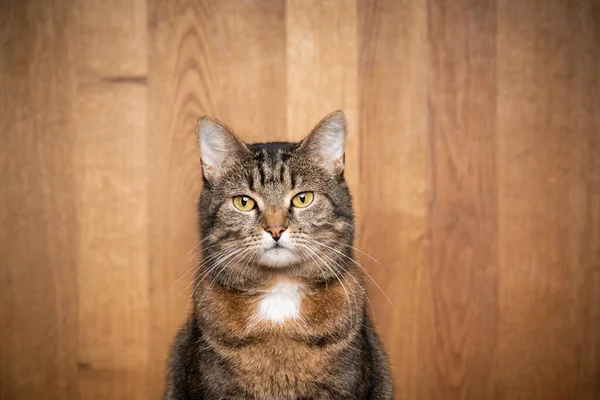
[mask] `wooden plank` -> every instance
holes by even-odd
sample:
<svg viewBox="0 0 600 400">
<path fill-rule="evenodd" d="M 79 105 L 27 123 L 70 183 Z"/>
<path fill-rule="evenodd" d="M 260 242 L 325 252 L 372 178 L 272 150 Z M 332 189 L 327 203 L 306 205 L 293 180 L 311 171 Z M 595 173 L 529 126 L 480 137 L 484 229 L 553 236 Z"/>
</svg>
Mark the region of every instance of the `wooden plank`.
<svg viewBox="0 0 600 400">
<path fill-rule="evenodd" d="M 500 290 L 500 343 L 498 357 L 498 397 L 518 399 L 597 398 L 600 393 L 598 379 L 600 360 L 600 235 L 600 204 L 598 96 L 600 51 L 597 26 L 599 7 L 589 2 L 568 3 L 558 1 L 540 2 L 523 2 L 503 0 L 499 2 L 498 49 L 499 58 L 498 79 L 499 220 Z"/>
<path fill-rule="evenodd" d="M 491 398 L 494 389 L 493 370 L 498 338 L 498 245 L 496 139 L 495 122 L 496 100 L 496 78 L 495 37 L 496 13 L 494 1 L 463 0 L 458 1 L 430 0 L 428 21 L 431 50 L 431 69 L 428 112 L 431 119 L 431 174 L 430 233 L 431 237 L 430 282 L 434 305 L 435 336 L 431 344 L 437 368 L 434 381 L 429 383 L 432 398 L 474 399 Z"/>
<path fill-rule="evenodd" d="M 151 358 L 148 368 L 148 385 L 150 393 L 159 393 L 163 390 L 167 354 L 175 333 L 184 319 L 191 290 L 194 266 L 197 261 L 197 221 L 196 204 L 201 185 L 200 164 L 194 140 L 196 120 L 204 114 L 222 119 L 248 141 L 272 140 L 285 134 L 285 3 L 278 1 L 209 1 L 169 2 L 155 0 L 149 2 L 150 29 L 149 150 L 152 183 L 150 187 L 150 246 L 152 303 L 151 308 Z"/>
<path fill-rule="evenodd" d="M 364 250 L 379 260 L 379 265 L 363 257 L 373 278 L 393 302 L 393 308 L 375 284 L 370 282 L 370 297 L 373 305 L 376 324 L 389 354 L 395 381 L 397 398 L 430 398 L 427 390 L 428 382 L 433 382 L 433 362 L 430 342 L 433 338 L 432 309 L 430 290 L 428 219 L 430 144 L 428 136 L 429 122 L 427 111 L 428 50 L 427 43 L 427 10 L 425 1 L 365 1 L 358 1 L 359 68 L 360 174 L 360 201 L 362 206 L 361 241 Z"/>
<path fill-rule="evenodd" d="M 77 220 L 77 240 L 75 248 L 78 266 L 77 275 L 79 306 L 78 330 L 79 344 L 78 379 L 79 399 L 127 398 L 132 399 L 147 399 L 145 368 L 147 364 L 149 348 L 148 243 L 147 236 L 148 216 L 147 195 L 148 189 L 146 117 L 146 13 L 144 0 L 102 2 L 85 0 L 72 5 L 69 22 L 71 61 L 76 72 L 77 85 L 74 92 L 75 101 L 71 110 L 76 135 L 72 158 L 75 168 Z"/>
<path fill-rule="evenodd" d="M 354 204 L 355 212 L 359 213 L 359 150 L 357 102 L 357 29 L 355 2 L 339 0 L 321 1 L 287 0 L 286 5 L 286 18 L 287 132 L 287 137 L 279 137 L 285 140 L 297 141 L 305 137 L 322 117 L 340 108 L 345 114 L 348 122 L 348 138 L 346 150 L 346 164 L 345 177 L 354 195 Z"/>
<path fill-rule="evenodd" d="M 74 82 L 70 68 L 66 28 L 62 24 L 66 16 L 66 8 L 42 1 L 26 2 L 3 2 L 0 15 L 0 122 L 2 141 L 0 148 L 0 399 L 40 399 L 75 398 L 77 394 L 77 276 L 75 251 L 77 230 L 75 192 L 75 172 L 70 159 L 75 143 L 75 134 L 70 117 Z"/>
</svg>

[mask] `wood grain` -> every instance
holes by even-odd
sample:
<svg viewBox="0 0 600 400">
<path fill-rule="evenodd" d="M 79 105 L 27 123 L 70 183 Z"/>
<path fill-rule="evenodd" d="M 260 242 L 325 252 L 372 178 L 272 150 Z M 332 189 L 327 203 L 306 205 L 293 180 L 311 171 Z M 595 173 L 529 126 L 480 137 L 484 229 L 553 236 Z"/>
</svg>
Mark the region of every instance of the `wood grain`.
<svg viewBox="0 0 600 400">
<path fill-rule="evenodd" d="M 139 0 L 102 2 L 85 0 L 72 3 L 70 11 L 69 31 L 72 36 L 70 51 L 77 56 L 72 61 L 76 77 L 75 100 L 71 112 L 75 135 L 75 144 L 71 158 L 75 171 L 76 188 L 73 194 L 77 209 L 77 235 L 75 249 L 77 257 L 78 321 L 78 363 L 79 399 L 125 398 L 134 399 L 149 398 L 145 388 L 145 368 L 148 358 L 148 330 L 149 320 L 147 242 L 148 220 L 147 202 L 146 109 L 147 88 L 143 80 L 147 73 L 146 50 L 146 17 L 144 2 Z"/>
<path fill-rule="evenodd" d="M 357 246 L 377 259 L 359 258 L 372 277 L 369 295 L 376 324 L 390 356 L 397 399 L 597 399 L 600 389 L 600 1 L 545 0 L 256 0 L 195 1 L 191 0 L 63 0 L 3 0 L 0 5 L 0 399 L 159 399 L 162 395 L 168 348 L 185 315 L 197 256 L 196 201 L 202 185 L 193 127 L 201 114 L 222 118 L 247 141 L 298 140 L 325 114 L 341 107 L 350 121 L 346 172 L 358 209 Z"/>
<path fill-rule="evenodd" d="M 493 390 L 492 372 L 494 352 L 497 346 L 498 314 L 498 241 L 495 109 L 496 104 L 495 5 L 493 1 L 463 0 L 451 2 L 430 2 L 428 15 L 431 52 L 431 85 L 428 95 L 430 121 L 431 161 L 431 183 L 429 232 L 431 239 L 430 263 L 432 299 L 434 306 L 435 335 L 431 344 L 437 369 L 431 391 L 432 398 L 489 398 Z"/>
<path fill-rule="evenodd" d="M 62 23 L 67 17 L 64 8 L 40 2 L 3 4 L 0 20 L 2 43 L 0 58 L 0 124 L 2 135 L 0 156 L 0 399 L 14 399 L 77 398 L 78 301 L 77 280 L 77 222 L 75 169 L 70 161 L 76 141 L 76 134 L 70 117 L 75 84 L 68 51 L 67 29 Z"/>
<path fill-rule="evenodd" d="M 201 182 L 200 160 L 195 145 L 195 125 L 200 115 L 211 115 L 222 119 L 247 141 L 265 141 L 276 136 L 284 140 L 285 128 L 285 36 L 284 4 L 276 1 L 241 2 L 237 1 L 209 1 L 169 2 L 155 0 L 149 2 L 150 29 L 149 123 L 150 191 L 150 217 L 151 323 L 151 360 L 148 366 L 148 385 L 150 393 L 159 393 L 163 390 L 167 356 L 171 343 L 189 308 L 190 291 L 195 285 L 192 278 L 198 255 L 198 243 L 196 206 Z"/>
<path fill-rule="evenodd" d="M 358 180 L 360 164 L 358 152 L 359 148 L 357 109 L 358 97 L 357 88 L 356 5 L 350 1 L 321 1 L 287 0 L 286 5 L 286 19 L 287 135 L 286 140 L 298 141 L 305 137 L 321 118 L 334 111 L 340 109 L 344 111 L 348 125 L 348 135 L 346 151 L 346 165 L 345 176 L 351 189 L 358 191 Z M 360 213 L 359 198 L 354 199 L 355 212 Z"/>
<path fill-rule="evenodd" d="M 598 307 L 598 295 L 600 271 L 598 226 L 599 210 L 598 139 L 600 134 L 598 123 L 598 58 L 600 48 L 597 39 L 598 8 L 584 3 L 569 5 L 562 2 L 526 3 L 502 1 L 499 8 L 498 45 L 499 63 L 498 76 L 498 108 L 497 129 L 498 141 L 500 284 L 500 328 L 498 356 L 498 396 L 525 399 L 534 398 L 557 399 L 571 398 L 592 399 L 598 396 L 600 321 Z"/>
<path fill-rule="evenodd" d="M 364 211 L 359 225 L 361 232 L 363 249 L 378 260 L 379 264 L 366 260 L 371 275 L 370 294 L 375 322 L 389 353 L 395 381 L 396 395 L 402 398 L 426 398 L 427 382 L 433 382 L 433 360 L 429 343 L 433 337 L 432 307 L 430 289 L 428 218 L 428 199 L 430 195 L 430 183 L 429 120 L 427 110 L 428 51 L 427 42 L 427 8 L 425 3 L 408 1 L 360 1 L 358 5 L 359 27 L 359 72 L 361 182 L 359 196 Z"/>
</svg>

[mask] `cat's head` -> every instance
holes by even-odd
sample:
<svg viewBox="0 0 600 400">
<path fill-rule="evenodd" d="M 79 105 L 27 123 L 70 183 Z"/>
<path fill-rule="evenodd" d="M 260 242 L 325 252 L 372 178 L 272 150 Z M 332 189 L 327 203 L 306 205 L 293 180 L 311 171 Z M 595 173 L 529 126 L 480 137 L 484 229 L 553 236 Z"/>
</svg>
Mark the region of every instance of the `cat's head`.
<svg viewBox="0 0 600 400">
<path fill-rule="evenodd" d="M 200 118 L 197 129 L 197 141 L 201 156 L 204 184 L 199 205 L 199 214 L 205 267 L 213 279 L 231 282 L 260 277 L 261 274 L 286 271 L 306 278 L 328 280 L 347 264 L 353 238 L 353 216 L 350 195 L 344 177 L 344 151 L 346 139 L 346 121 L 342 112 L 337 111 L 322 119 L 306 138 L 298 143 L 279 142 L 252 144 L 243 143 L 227 126 L 212 118 Z"/>
</svg>

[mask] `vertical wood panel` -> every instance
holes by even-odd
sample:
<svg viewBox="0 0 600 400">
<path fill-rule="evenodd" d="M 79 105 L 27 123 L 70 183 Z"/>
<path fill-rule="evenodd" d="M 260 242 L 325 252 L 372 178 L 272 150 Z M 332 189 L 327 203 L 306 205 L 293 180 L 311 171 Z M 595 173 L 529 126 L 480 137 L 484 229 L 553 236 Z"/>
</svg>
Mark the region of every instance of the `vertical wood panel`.
<svg viewBox="0 0 600 400">
<path fill-rule="evenodd" d="M 77 398 L 77 271 L 76 267 L 77 211 L 75 198 L 75 173 L 71 160 L 75 137 L 71 116 L 74 85 L 68 49 L 67 12 L 64 8 L 44 1 L 3 3 L 0 15 L 0 128 L 1 135 L 0 154 L 0 398 L 13 400 Z"/>
<path fill-rule="evenodd" d="M 148 230 L 146 132 L 147 65 L 146 56 L 146 12 L 144 0 L 116 1 L 82 1 L 75 2 L 70 11 L 69 27 L 72 61 L 77 80 L 72 115 L 76 135 L 72 158 L 75 166 L 77 214 L 77 244 L 79 316 L 78 373 L 80 399 L 99 399 L 114 398 L 147 399 L 145 369 L 148 359 L 149 314 L 148 289 Z"/>
<path fill-rule="evenodd" d="M 199 156 L 195 147 L 195 124 L 200 115 L 210 115 L 222 119 L 246 141 L 266 141 L 285 134 L 285 4 L 279 1 L 263 0 L 254 2 L 234 0 L 216 2 L 210 1 L 168 2 L 155 0 L 149 2 L 149 22 L 151 39 L 149 113 L 151 175 L 150 188 L 150 254 L 152 277 L 152 334 L 148 384 L 152 393 L 158 393 L 163 389 L 167 355 L 176 330 L 184 320 L 191 288 L 198 244 L 196 206 L 201 180 Z"/>
<path fill-rule="evenodd" d="M 433 398 L 490 398 L 494 387 L 492 371 L 497 344 L 498 320 L 497 197 L 495 111 L 496 93 L 495 25 L 496 21 L 495 2 L 471 0 L 457 1 L 430 0 L 428 17 L 431 48 L 431 85 L 428 97 L 431 122 L 431 163 L 430 232 L 431 242 L 430 275 L 434 309 L 435 336 L 432 343 L 437 372 L 435 381 L 429 384 Z"/>
<path fill-rule="evenodd" d="M 433 382 L 430 342 L 432 338 L 432 310 L 428 256 L 430 244 L 427 232 L 429 185 L 429 150 L 427 103 L 427 81 L 429 75 L 427 37 L 427 6 L 425 1 L 369 1 L 358 1 L 359 31 L 360 154 L 361 158 L 360 187 L 359 195 L 363 210 L 361 241 L 366 251 L 376 257 L 380 264 L 369 262 L 369 272 L 393 302 L 393 308 L 375 284 L 370 284 L 369 295 L 373 304 L 376 325 L 390 356 L 395 382 L 396 395 L 400 398 L 428 398 L 428 382 Z"/>
<path fill-rule="evenodd" d="M 211 43 L 214 56 L 216 84 L 212 91 L 216 98 L 214 111 L 216 116 L 229 124 L 245 141 L 268 141 L 281 138 L 286 128 L 286 117 L 285 94 L 286 90 L 285 65 L 285 2 L 278 0 L 261 0 L 250 2 L 242 0 L 227 0 L 215 7 Z"/>
<path fill-rule="evenodd" d="M 287 0 L 286 10 L 287 114 L 287 135 L 280 138 L 284 140 L 298 141 L 305 137 L 318 121 L 329 113 L 339 109 L 343 110 L 347 118 L 349 131 L 346 152 L 346 167 L 345 175 L 351 189 L 355 195 L 354 207 L 358 210 L 358 177 L 359 173 L 357 103 L 357 39 L 356 6 L 354 1 L 319 1 Z"/>
<path fill-rule="evenodd" d="M 569 4 L 558 1 L 521 2 L 499 1 L 498 51 L 500 63 L 498 74 L 498 120 L 500 220 L 500 339 L 498 379 L 498 396 L 525 399 L 535 398 L 556 399 L 573 398 L 590 399 L 598 396 L 600 321 L 598 296 L 600 291 L 599 228 L 599 169 L 598 81 L 600 48 L 598 44 L 598 6 L 583 2 Z"/>
<path fill-rule="evenodd" d="M 164 389 L 167 356 L 176 331 L 184 320 L 189 297 L 189 288 L 197 255 L 196 246 L 198 240 L 195 208 L 201 180 L 197 152 L 195 148 L 194 129 L 197 118 L 205 113 L 212 114 L 214 109 L 211 86 L 213 81 L 212 59 L 206 40 L 210 35 L 209 23 L 210 15 L 205 14 L 205 3 L 148 1 L 149 27 L 149 110 L 148 119 L 149 137 L 148 148 L 150 176 L 149 185 L 149 254 L 151 277 L 150 361 L 147 367 L 149 392 L 158 393 Z"/>
</svg>

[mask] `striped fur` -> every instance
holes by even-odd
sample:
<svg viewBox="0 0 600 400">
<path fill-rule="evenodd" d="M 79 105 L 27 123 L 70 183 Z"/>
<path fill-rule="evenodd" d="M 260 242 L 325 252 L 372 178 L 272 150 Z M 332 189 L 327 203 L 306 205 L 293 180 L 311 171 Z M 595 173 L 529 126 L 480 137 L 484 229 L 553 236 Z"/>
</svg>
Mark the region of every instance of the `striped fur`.
<svg viewBox="0 0 600 400">
<path fill-rule="evenodd" d="M 391 382 L 386 357 L 365 310 L 365 288 L 362 271 L 353 259 L 353 216 L 350 194 L 343 175 L 343 147 L 345 139 L 345 118 L 339 111 L 325 118 L 303 142 L 245 144 L 219 121 L 202 119 L 199 124 L 199 142 L 203 157 L 204 185 L 198 208 L 203 251 L 193 296 L 195 308 L 175 341 L 171 358 L 165 399 L 175 400 L 192 399 L 392 399 Z M 256 201 L 257 208 L 244 213 L 232 206 L 232 197 L 241 195 L 250 196 Z M 314 200 L 308 207 L 299 209 L 291 206 L 291 199 L 297 192 L 314 192 Z M 265 246 L 265 241 L 274 240 L 264 232 L 272 220 L 286 228 L 280 240 Z M 274 266 L 265 255 L 275 246 L 285 261 Z"/>
</svg>

